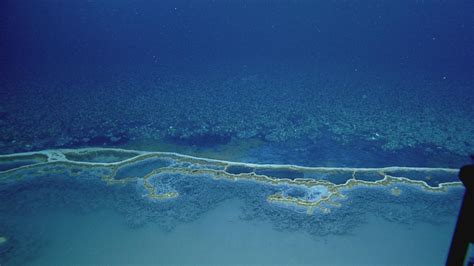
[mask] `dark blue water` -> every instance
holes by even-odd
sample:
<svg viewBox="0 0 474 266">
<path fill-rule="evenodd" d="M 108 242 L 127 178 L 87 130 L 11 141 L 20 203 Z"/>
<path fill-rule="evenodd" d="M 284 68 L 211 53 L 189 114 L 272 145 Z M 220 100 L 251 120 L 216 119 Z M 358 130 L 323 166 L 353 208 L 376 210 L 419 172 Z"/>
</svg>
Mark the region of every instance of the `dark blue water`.
<svg viewBox="0 0 474 266">
<path fill-rule="evenodd" d="M 474 54 L 471 45 L 474 40 L 472 12 L 474 8 L 472 1 L 458 1 L 327 1 L 323 2 L 299 1 L 79 1 L 2 1 L 2 37 L 3 68 L 10 70 L 37 71 L 43 74 L 47 72 L 75 76 L 79 68 L 90 75 L 100 69 L 118 69 L 122 66 L 134 68 L 144 65 L 151 68 L 161 66 L 181 67 L 191 70 L 199 70 L 215 63 L 232 64 L 248 64 L 252 62 L 308 64 L 315 67 L 330 63 L 361 69 L 370 68 L 399 70 L 418 69 L 429 71 L 434 75 L 472 75 Z"/>
</svg>

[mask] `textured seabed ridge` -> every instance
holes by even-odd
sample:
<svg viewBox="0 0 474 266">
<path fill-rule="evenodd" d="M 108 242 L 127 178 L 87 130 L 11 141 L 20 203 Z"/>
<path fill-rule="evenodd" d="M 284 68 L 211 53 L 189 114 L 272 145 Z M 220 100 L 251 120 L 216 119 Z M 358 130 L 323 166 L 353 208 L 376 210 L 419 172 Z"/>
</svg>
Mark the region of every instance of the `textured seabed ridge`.
<svg viewBox="0 0 474 266">
<path fill-rule="evenodd" d="M 24 253 L 32 254 L 40 248 L 41 236 L 27 225 L 32 214 L 44 209 L 61 207 L 86 212 L 104 207 L 111 208 L 122 214 L 129 226 L 138 227 L 149 222 L 158 224 L 164 230 L 171 230 L 181 223 L 195 220 L 227 199 L 238 198 L 244 202 L 241 218 L 245 220 L 260 219 L 270 221 L 278 230 L 301 230 L 317 237 L 334 234 L 345 234 L 358 225 L 364 223 L 367 214 L 375 214 L 389 221 L 407 224 L 419 222 L 442 223 L 455 217 L 463 189 L 461 183 L 456 181 L 457 169 L 402 167 L 366 168 L 303 167 L 299 166 L 243 163 L 201 158 L 168 152 L 148 152 L 118 149 L 89 148 L 75 150 L 67 149 L 0 155 L 0 213 L 4 218 L 0 223 L 0 241 L 0 259 L 8 261 L 15 257 L 24 257 Z"/>
<path fill-rule="evenodd" d="M 22 75 L 20 80 L 0 80 L 3 96 L 0 100 L 0 125 L 9 125 L 0 127 L 0 146 L 2 154 L 55 148 L 106 147 L 141 149 L 160 143 L 158 151 L 163 150 L 163 145 L 184 146 L 179 149 L 184 153 L 193 145 L 211 147 L 231 145 L 236 142 L 259 142 L 273 146 L 293 143 L 300 149 L 327 144 L 355 146 L 361 145 L 371 151 L 375 145 L 380 152 L 398 155 L 406 150 L 419 150 L 434 161 L 443 153 L 441 164 L 458 167 L 472 151 L 474 128 L 471 122 L 474 116 L 471 106 L 473 100 L 471 75 L 466 79 L 451 77 L 446 80 L 419 69 L 394 69 L 378 70 L 374 68 L 354 72 L 352 63 L 315 66 L 313 61 L 309 66 L 298 64 L 259 62 L 249 64 L 249 68 L 242 69 L 242 63 L 225 61 L 219 63 L 199 64 L 199 73 L 188 73 L 182 70 L 159 69 L 143 66 L 121 67 L 93 71 L 99 78 L 79 77 L 72 79 L 56 75 L 51 79 Z M 70 89 L 75 91 L 75 97 L 70 97 Z M 433 162 L 424 166 L 439 166 Z M 180 151 L 174 147 L 171 151 Z"/>
</svg>

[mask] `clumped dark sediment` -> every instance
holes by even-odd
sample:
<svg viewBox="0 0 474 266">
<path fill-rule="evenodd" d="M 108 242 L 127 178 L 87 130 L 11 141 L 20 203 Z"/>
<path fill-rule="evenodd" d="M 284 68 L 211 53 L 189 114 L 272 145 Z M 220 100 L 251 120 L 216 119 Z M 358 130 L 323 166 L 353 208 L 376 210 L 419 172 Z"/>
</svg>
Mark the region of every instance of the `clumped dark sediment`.
<svg viewBox="0 0 474 266">
<path fill-rule="evenodd" d="M 116 80 L 49 83 L 45 81 L 26 80 L 22 82 L 5 82 L 6 97 L 2 97 L 0 121 L 4 126 L 0 127 L 0 147 L 3 153 L 61 147 L 120 146 L 139 140 L 169 141 L 177 145 L 210 147 L 229 143 L 233 139 L 247 139 L 256 138 L 273 143 L 283 143 L 296 139 L 307 139 L 317 144 L 324 132 L 328 132 L 337 143 L 350 143 L 355 139 L 366 141 L 387 151 L 394 151 L 421 146 L 434 153 L 443 150 L 464 156 L 473 150 L 474 126 L 470 122 L 474 116 L 470 103 L 471 96 L 462 94 L 468 84 L 461 80 L 433 80 L 428 76 L 414 76 L 371 73 L 349 73 L 343 71 L 315 70 L 276 70 L 271 73 L 233 69 L 226 72 L 217 70 L 201 75 L 194 74 L 156 73 L 159 79 L 150 75 L 132 75 Z M 74 97 L 62 87 L 75 90 Z"/>
</svg>

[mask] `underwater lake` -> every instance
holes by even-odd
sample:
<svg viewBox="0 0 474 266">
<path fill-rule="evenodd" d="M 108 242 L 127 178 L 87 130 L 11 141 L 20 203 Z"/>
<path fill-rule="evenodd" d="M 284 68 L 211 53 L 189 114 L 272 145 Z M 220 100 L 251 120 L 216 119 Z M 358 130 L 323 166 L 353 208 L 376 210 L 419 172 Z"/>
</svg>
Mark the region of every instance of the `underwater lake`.
<svg viewBox="0 0 474 266">
<path fill-rule="evenodd" d="M 464 189 L 456 179 L 456 169 L 443 168 L 388 167 L 384 168 L 304 167 L 288 165 L 237 163 L 164 152 L 148 152 L 114 149 L 81 149 L 77 150 L 55 150 L 0 156 L 2 164 L 10 165 L 10 169 L 0 172 L 0 204 L 2 236 L 4 240 L 0 245 L 2 263 L 26 265 L 47 265 L 66 264 L 83 265 L 118 264 L 206 264 L 219 265 L 252 264 L 262 265 L 289 264 L 377 264 L 381 263 L 427 265 L 443 261 L 447 252 Z M 7 162 L 28 160 L 29 164 L 12 164 Z"/>
</svg>

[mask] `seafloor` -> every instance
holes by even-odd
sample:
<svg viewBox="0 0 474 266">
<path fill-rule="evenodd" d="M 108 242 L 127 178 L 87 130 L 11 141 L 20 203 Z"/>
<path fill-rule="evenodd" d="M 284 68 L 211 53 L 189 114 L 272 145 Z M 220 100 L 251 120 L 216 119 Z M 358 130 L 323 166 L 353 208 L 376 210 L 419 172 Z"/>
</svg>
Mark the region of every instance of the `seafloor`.
<svg viewBox="0 0 474 266">
<path fill-rule="evenodd" d="M 457 178 L 459 167 L 470 162 L 469 155 L 474 153 L 474 69 L 473 0 L 438 1 L 111 1 L 0 1 L 0 32 L 6 41 L 0 43 L 0 265 L 114 265 L 118 264 L 177 265 L 187 264 L 322 265 L 444 265 L 463 190 Z"/>
<path fill-rule="evenodd" d="M 428 74 L 421 72 L 376 71 L 360 66 L 356 68 L 329 66 L 316 68 L 286 65 L 221 64 L 198 69 L 105 69 L 101 72 L 62 76 L 57 74 L 2 79 L 0 95 L 0 229 L 0 265 L 122 264 L 256 264 L 260 265 L 291 264 L 361 264 L 440 265 L 444 263 L 463 191 L 457 177 L 457 169 L 468 160 L 474 146 L 474 114 L 469 78 Z"/>
<path fill-rule="evenodd" d="M 287 264 L 358 264 L 442 264 L 445 258 L 463 190 L 461 183 L 456 181 L 457 169 L 442 168 L 391 167 L 383 168 L 304 167 L 287 165 L 238 163 L 194 157 L 174 153 L 108 149 L 86 149 L 52 150 L 0 156 L 0 204 L 1 222 L 0 263 L 7 265 L 105 264 Z"/>
<path fill-rule="evenodd" d="M 3 78 L 0 99 L 0 152 L 4 154 L 25 151 L 60 148 L 95 147 L 99 146 L 129 148 L 143 150 L 168 150 L 215 158 L 254 162 L 289 163 L 314 166 L 325 165 L 352 166 L 388 166 L 392 165 L 458 167 L 463 164 L 474 147 L 474 111 L 472 107 L 471 78 L 449 74 L 393 69 L 375 70 L 362 66 L 305 66 L 300 64 L 234 63 L 230 65 L 225 63 L 203 65 L 200 69 L 183 67 L 161 68 L 146 66 L 120 70 L 108 68 L 90 73 L 83 71 L 61 75 L 59 71 L 37 75 Z"/>
</svg>

